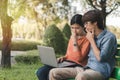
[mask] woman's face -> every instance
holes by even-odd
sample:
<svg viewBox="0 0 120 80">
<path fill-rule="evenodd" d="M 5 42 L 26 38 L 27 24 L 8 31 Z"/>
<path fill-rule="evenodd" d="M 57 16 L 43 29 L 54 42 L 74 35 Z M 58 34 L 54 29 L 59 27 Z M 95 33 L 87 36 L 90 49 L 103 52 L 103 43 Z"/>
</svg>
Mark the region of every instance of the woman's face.
<svg viewBox="0 0 120 80">
<path fill-rule="evenodd" d="M 82 27 L 78 24 L 74 24 L 72 25 L 71 26 L 71 32 L 72 34 L 76 34 L 77 36 L 82 35 L 83 31 L 83 27 Z"/>
</svg>

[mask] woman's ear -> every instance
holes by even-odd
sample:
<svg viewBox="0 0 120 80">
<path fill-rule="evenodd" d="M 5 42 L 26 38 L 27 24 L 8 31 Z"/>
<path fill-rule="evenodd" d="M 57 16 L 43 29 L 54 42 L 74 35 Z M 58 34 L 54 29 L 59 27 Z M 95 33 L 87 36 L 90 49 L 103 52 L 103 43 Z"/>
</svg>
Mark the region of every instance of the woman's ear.
<svg viewBox="0 0 120 80">
<path fill-rule="evenodd" d="M 96 26 L 97 26 L 97 22 L 92 23 Z"/>
</svg>

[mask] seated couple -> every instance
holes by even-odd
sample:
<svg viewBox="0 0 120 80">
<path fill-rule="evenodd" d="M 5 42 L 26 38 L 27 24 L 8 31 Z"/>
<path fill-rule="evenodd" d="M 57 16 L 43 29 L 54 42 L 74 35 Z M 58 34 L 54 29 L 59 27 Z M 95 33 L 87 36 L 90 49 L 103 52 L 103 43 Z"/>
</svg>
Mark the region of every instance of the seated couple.
<svg viewBox="0 0 120 80">
<path fill-rule="evenodd" d="M 50 66 L 46 65 L 38 69 L 37 73 L 36 73 L 39 80 L 65 80 L 71 78 L 75 78 L 75 80 L 107 80 L 110 76 L 112 71 L 113 71 L 115 64 L 115 55 L 117 48 L 117 43 L 115 35 L 107 30 L 105 28 L 103 25 L 103 18 L 100 10 L 91 10 L 87 12 L 82 16 L 78 14 L 74 15 L 71 20 L 70 25 L 71 23 L 71 32 L 72 34 L 69 41 L 67 51 L 65 56 L 58 58 L 58 62 L 61 63 L 64 61 L 69 60 L 67 61 L 73 62 L 76 64 L 74 65 L 69 67 L 59 68 L 54 68 Z M 84 30 L 85 28 L 85 32 Z"/>
</svg>

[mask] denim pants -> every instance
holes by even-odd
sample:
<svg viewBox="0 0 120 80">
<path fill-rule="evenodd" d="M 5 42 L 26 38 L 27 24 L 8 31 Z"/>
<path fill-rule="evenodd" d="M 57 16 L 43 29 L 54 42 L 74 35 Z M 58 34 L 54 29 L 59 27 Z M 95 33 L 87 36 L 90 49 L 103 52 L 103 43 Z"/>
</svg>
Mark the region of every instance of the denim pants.
<svg viewBox="0 0 120 80">
<path fill-rule="evenodd" d="M 36 74 L 39 80 L 48 80 L 49 72 L 53 67 L 46 65 L 45 65 L 41 67 L 37 70 Z"/>
</svg>

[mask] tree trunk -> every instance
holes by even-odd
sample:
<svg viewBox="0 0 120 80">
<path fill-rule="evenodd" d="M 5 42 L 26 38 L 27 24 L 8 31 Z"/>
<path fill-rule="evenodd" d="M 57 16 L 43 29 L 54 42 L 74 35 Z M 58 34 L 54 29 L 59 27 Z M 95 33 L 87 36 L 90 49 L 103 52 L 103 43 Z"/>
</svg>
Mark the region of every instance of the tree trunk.
<svg viewBox="0 0 120 80">
<path fill-rule="evenodd" d="M 7 23 L 3 23 L 2 27 L 3 33 L 2 31 L 3 36 L 2 45 L 2 58 L 1 63 L 2 67 L 5 67 L 10 68 L 11 66 L 11 53 L 10 55 L 11 49 L 11 38 L 12 36 L 11 23 L 13 21 L 8 19 L 9 18 L 11 17 L 5 17 L 10 21 L 6 21 L 8 22 L 5 21 Z M 2 24 L 2 21 L 1 22 Z"/>
<path fill-rule="evenodd" d="M 11 43 L 12 33 L 11 26 L 12 18 L 9 17 L 7 13 L 7 0 L 1 0 L 0 5 L 0 15 L 2 30 L 3 39 L 2 42 L 2 55 L 1 66 L 4 68 L 10 68 L 11 66 L 11 53 L 10 55 L 11 47 Z"/>
<path fill-rule="evenodd" d="M 100 4 L 101 4 L 102 11 L 103 19 L 103 25 L 106 29 L 106 14 L 107 16 L 106 9 L 106 0 L 101 0 Z"/>
</svg>

